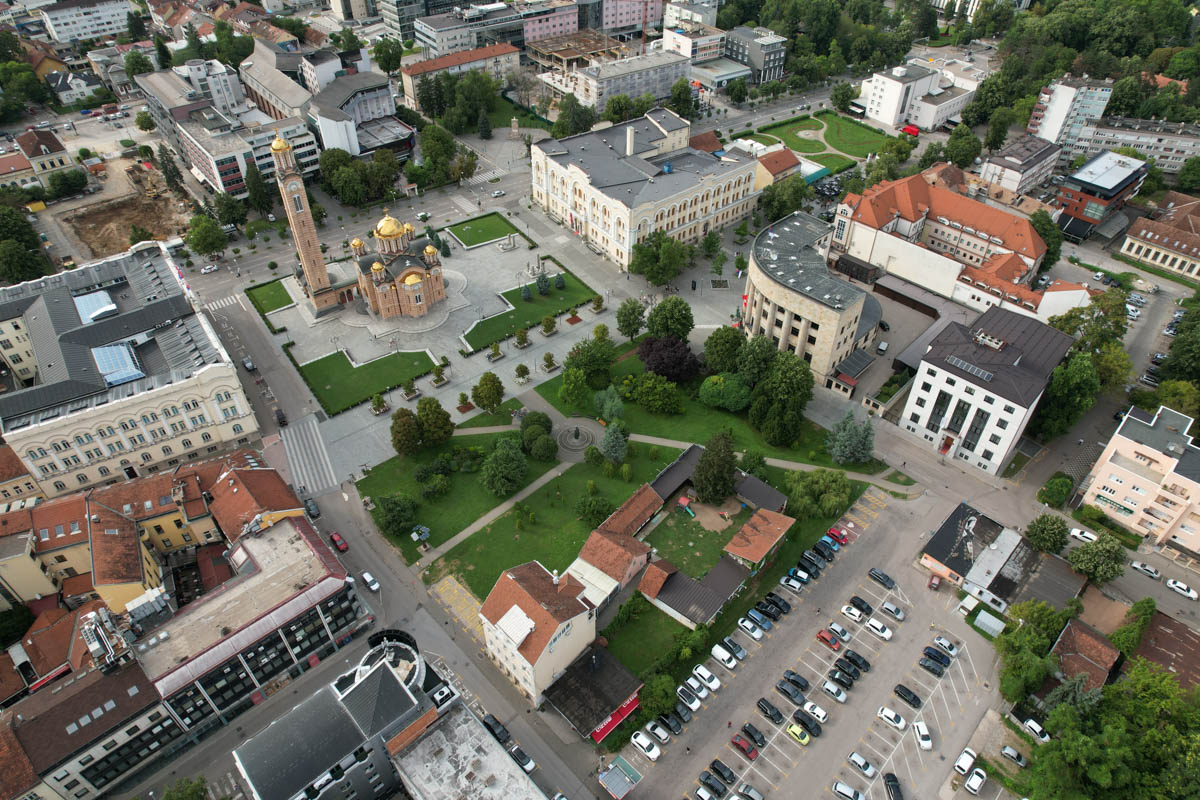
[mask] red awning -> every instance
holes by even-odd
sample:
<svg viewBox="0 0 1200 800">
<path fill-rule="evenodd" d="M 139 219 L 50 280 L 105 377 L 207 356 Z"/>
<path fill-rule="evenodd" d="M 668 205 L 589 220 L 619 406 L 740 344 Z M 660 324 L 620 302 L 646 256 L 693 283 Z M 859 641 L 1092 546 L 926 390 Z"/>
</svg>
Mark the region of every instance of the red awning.
<svg viewBox="0 0 1200 800">
<path fill-rule="evenodd" d="M 599 743 L 633 712 L 639 706 L 639 700 L 636 694 L 621 706 L 590 734 L 595 742 Z"/>
<path fill-rule="evenodd" d="M 848 386 L 855 387 L 857 386 L 857 380 L 845 373 L 839 373 L 836 380 L 841 383 Z"/>
<path fill-rule="evenodd" d="M 36 691 L 60 676 L 69 672 L 71 668 L 69 663 L 64 663 L 47 674 L 28 687 L 31 692 Z"/>
</svg>

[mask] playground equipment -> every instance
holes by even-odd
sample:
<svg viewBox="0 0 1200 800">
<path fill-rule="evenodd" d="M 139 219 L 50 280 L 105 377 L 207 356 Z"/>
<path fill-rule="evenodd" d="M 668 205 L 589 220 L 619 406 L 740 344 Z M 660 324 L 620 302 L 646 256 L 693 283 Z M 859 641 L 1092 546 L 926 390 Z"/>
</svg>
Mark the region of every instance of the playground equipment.
<svg viewBox="0 0 1200 800">
<path fill-rule="evenodd" d="M 695 513 L 690 507 L 690 503 L 691 499 L 688 497 L 678 497 L 678 503 L 677 510 L 684 512 L 693 518 L 695 518 Z"/>
</svg>

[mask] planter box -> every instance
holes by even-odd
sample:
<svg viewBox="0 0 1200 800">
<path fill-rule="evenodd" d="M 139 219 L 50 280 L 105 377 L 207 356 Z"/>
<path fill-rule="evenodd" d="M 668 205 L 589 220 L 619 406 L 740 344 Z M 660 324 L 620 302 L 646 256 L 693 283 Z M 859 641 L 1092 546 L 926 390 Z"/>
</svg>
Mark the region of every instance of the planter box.
<svg viewBox="0 0 1200 800">
<path fill-rule="evenodd" d="M 515 382 L 519 385 L 526 385 L 529 381 L 529 376 L 522 378 L 514 378 Z"/>
<path fill-rule="evenodd" d="M 548 367 L 543 363 L 539 368 L 548 374 L 552 374 L 561 368 L 561 364 L 556 364 Z"/>
<path fill-rule="evenodd" d="M 533 344 L 527 340 L 524 344 L 515 343 L 514 339 L 514 346 L 518 349 L 522 350 L 529 347 Z"/>
<path fill-rule="evenodd" d="M 475 408 L 472 403 L 468 403 L 463 405 L 457 406 L 456 409 L 459 413 L 468 413 Z"/>
<path fill-rule="evenodd" d="M 443 377 L 440 381 L 435 379 L 431 380 L 431 386 L 434 388 L 439 388 L 445 385 L 449 382 L 448 378 Z"/>
<path fill-rule="evenodd" d="M 582 321 L 581 317 L 575 316 L 567 318 L 566 322 L 571 325 L 575 325 Z"/>
<path fill-rule="evenodd" d="M 418 389 L 411 394 L 412 395 L 404 393 L 402 390 L 401 394 L 404 400 L 410 402 L 420 397 L 423 393 Z"/>
<path fill-rule="evenodd" d="M 386 404 L 380 409 L 371 408 L 371 413 L 376 416 L 387 414 L 390 410 L 390 406 Z"/>
<path fill-rule="evenodd" d="M 603 307 L 598 310 L 594 309 L 590 304 L 587 309 L 591 310 L 592 314 L 598 316 L 604 313 L 607 309 L 607 307 Z"/>
<path fill-rule="evenodd" d="M 542 335 L 547 338 L 554 336 L 558 333 L 558 328 L 548 333 L 543 330 L 544 329 L 539 329 Z"/>
<path fill-rule="evenodd" d="M 489 362 L 495 362 L 500 360 L 504 358 L 506 354 L 502 352 L 498 353 L 493 353 L 489 352 L 486 357 Z"/>
</svg>

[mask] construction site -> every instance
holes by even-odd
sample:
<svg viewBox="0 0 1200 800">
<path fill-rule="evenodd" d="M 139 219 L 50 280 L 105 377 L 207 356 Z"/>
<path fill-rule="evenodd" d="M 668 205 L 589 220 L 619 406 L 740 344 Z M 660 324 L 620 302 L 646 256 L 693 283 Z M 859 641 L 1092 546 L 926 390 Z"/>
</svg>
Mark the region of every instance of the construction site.
<svg viewBox="0 0 1200 800">
<path fill-rule="evenodd" d="M 53 206 L 44 211 L 60 224 L 67 239 L 77 249 L 85 261 L 122 252 L 129 248 L 131 228 L 136 225 L 148 231 L 157 239 L 165 239 L 186 234 L 191 208 L 166 189 L 161 172 L 148 163 L 126 159 L 115 159 L 109 162 L 102 191 L 75 206 Z"/>
</svg>

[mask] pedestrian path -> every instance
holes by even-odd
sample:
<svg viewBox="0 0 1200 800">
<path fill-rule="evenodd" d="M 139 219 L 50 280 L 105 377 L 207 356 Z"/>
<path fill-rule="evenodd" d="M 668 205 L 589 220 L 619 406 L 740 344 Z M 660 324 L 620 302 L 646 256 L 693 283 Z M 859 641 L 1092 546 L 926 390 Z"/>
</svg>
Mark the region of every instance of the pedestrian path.
<svg viewBox="0 0 1200 800">
<path fill-rule="evenodd" d="M 240 295 L 233 295 L 209 302 L 204 305 L 204 308 L 211 311 L 215 311 L 224 308 L 240 303 Z"/>
<path fill-rule="evenodd" d="M 467 184 L 473 186 L 481 186 L 489 182 L 493 179 L 500 179 L 506 174 L 503 170 L 493 169 L 481 173 L 477 173 L 470 178 L 466 180 Z"/>
<path fill-rule="evenodd" d="M 280 430 L 292 475 L 292 484 L 301 496 L 310 496 L 319 494 L 338 485 L 338 481 L 326 450 L 324 441 L 320 434 L 316 416 L 311 414 Z"/>
</svg>

